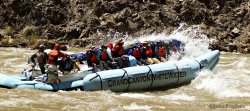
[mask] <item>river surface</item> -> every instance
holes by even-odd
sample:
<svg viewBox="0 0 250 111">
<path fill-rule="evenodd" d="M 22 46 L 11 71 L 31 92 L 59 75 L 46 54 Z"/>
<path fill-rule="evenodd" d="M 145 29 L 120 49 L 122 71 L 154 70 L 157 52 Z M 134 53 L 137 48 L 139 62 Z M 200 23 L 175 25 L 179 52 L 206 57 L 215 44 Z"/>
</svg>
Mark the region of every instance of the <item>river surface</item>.
<svg viewBox="0 0 250 111">
<path fill-rule="evenodd" d="M 219 63 L 213 71 L 204 70 L 199 73 L 197 77 L 188 84 L 180 87 L 168 89 L 149 91 L 116 93 L 109 91 L 97 91 L 93 92 L 75 91 L 63 91 L 53 92 L 28 89 L 10 89 L 0 88 L 0 106 L 2 110 L 32 110 L 36 111 L 57 110 L 110 110 L 114 111 L 129 110 L 145 110 L 149 111 L 154 110 L 207 110 L 217 108 L 215 109 L 230 110 L 250 110 L 250 55 L 247 55 L 235 53 L 224 53 L 222 52 Z M 27 59 L 35 50 L 15 48 L 0 48 L 0 73 L 20 75 L 20 73 L 24 68 L 28 68 Z"/>
<path fill-rule="evenodd" d="M 0 88 L 0 104 L 1 110 L 44 111 L 57 111 L 61 110 L 78 111 L 101 111 L 105 110 L 112 111 L 134 111 L 132 110 L 141 111 L 188 111 L 190 110 L 195 111 L 200 110 L 204 111 L 217 109 L 220 110 L 250 110 L 250 55 L 248 54 L 229 53 L 221 52 L 220 60 L 219 62 L 213 71 L 205 70 L 199 72 L 196 78 L 189 84 L 174 88 L 135 92 L 123 92 L 117 93 L 109 91 L 96 91 L 92 92 L 80 91 L 62 91 L 54 92 L 29 89 L 10 89 Z M 180 27 L 171 34 L 170 35 L 160 34 L 145 36 L 125 41 L 125 44 L 136 41 L 147 40 L 164 40 L 174 38 L 178 39 L 185 43 L 185 56 L 182 58 L 193 58 L 206 53 L 209 51 L 207 48 L 210 41 L 202 32 L 198 26 L 194 26 L 186 28 Z M 27 58 L 37 51 L 21 48 L 0 48 L 0 73 L 11 75 L 21 75 L 21 71 L 25 68 L 30 68 L 27 64 Z M 82 49 L 71 49 L 68 51 L 79 52 L 84 51 Z"/>
</svg>

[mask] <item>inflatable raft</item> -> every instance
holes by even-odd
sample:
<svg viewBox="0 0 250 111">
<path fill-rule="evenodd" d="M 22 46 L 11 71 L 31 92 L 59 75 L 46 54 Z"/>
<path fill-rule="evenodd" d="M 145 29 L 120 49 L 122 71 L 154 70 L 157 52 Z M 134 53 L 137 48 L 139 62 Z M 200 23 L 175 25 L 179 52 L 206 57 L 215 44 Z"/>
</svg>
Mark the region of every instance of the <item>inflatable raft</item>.
<svg viewBox="0 0 250 111">
<path fill-rule="evenodd" d="M 23 81 L 19 76 L 0 74 L 0 87 L 9 88 L 28 88 L 35 89 L 52 91 L 65 90 L 71 90 L 80 89 L 84 91 L 109 90 L 117 92 L 120 91 L 125 91 L 138 90 L 149 89 L 158 87 L 162 87 L 179 84 L 189 81 L 193 79 L 197 76 L 197 72 L 202 71 L 200 70 L 207 69 L 211 70 L 215 67 L 219 60 L 220 52 L 216 50 L 203 55 L 193 59 L 187 59 L 174 62 L 169 61 L 169 62 L 144 66 L 139 66 L 131 67 L 120 69 L 101 71 L 96 73 L 92 73 L 88 70 L 79 72 L 79 73 L 67 75 L 60 78 L 62 82 L 53 85 L 44 83 L 39 81 Z"/>
</svg>

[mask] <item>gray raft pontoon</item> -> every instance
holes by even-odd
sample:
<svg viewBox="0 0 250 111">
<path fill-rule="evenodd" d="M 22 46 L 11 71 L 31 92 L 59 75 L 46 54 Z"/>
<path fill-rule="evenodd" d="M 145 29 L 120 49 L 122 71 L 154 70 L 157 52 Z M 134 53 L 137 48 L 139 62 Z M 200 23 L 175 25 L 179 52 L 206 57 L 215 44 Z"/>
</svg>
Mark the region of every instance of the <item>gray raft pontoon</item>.
<svg viewBox="0 0 250 111">
<path fill-rule="evenodd" d="M 12 75 L 0 74 L 0 87 L 9 88 L 29 88 L 34 89 L 54 91 L 61 90 L 69 90 L 80 89 L 86 91 L 107 90 L 116 91 L 114 92 L 121 91 L 127 91 L 134 90 L 149 89 L 153 88 L 179 84 L 184 83 L 193 79 L 197 76 L 197 72 L 202 71 L 200 70 L 207 69 L 212 70 L 216 66 L 219 61 L 220 52 L 217 49 L 194 59 L 182 60 L 177 62 L 173 62 L 169 61 L 170 62 L 156 64 L 145 66 L 138 66 L 119 69 L 110 70 L 102 71 L 95 73 L 89 73 L 88 71 L 84 71 L 80 73 L 67 75 L 62 77 L 62 82 L 58 84 L 54 84 L 52 85 L 37 81 L 22 81 L 21 77 Z"/>
</svg>

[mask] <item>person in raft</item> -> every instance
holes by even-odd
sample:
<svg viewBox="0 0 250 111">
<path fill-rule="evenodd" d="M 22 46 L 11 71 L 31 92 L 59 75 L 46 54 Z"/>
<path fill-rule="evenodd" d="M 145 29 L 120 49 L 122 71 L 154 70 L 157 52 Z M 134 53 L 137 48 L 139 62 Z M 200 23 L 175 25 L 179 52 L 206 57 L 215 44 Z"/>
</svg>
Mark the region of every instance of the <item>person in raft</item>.
<svg viewBox="0 0 250 111">
<path fill-rule="evenodd" d="M 87 62 L 88 66 L 93 67 L 93 72 L 97 72 L 97 66 L 99 63 L 97 59 L 97 55 L 95 51 L 95 47 L 93 46 L 91 46 L 89 50 L 88 49 L 86 53 L 87 57 Z"/>
<path fill-rule="evenodd" d="M 38 65 L 40 69 L 42 74 L 45 74 L 45 68 L 47 63 L 48 55 L 45 51 L 44 53 L 45 47 L 44 45 L 40 45 L 38 51 L 39 52 L 37 52 L 31 56 L 30 60 L 31 58 L 31 60 L 35 67 L 38 62 Z M 37 58 L 37 62 L 36 64 L 35 58 Z"/>
<path fill-rule="evenodd" d="M 53 50 L 50 51 L 48 55 L 48 62 L 47 62 L 49 66 L 48 71 L 48 78 L 47 83 L 50 83 L 55 84 L 60 82 L 60 80 L 58 78 L 58 66 L 57 68 L 58 62 L 58 58 L 59 58 L 63 59 L 67 57 L 68 55 L 61 52 L 60 49 L 60 45 L 57 43 L 56 43 L 53 49 Z"/>
<path fill-rule="evenodd" d="M 124 68 L 123 64 L 123 60 L 122 56 L 124 55 L 124 48 L 123 47 L 124 43 L 122 39 L 118 39 L 115 43 L 115 45 L 112 49 L 112 55 L 115 62 L 117 62 L 117 63 L 119 67 L 120 68 Z"/>
<path fill-rule="evenodd" d="M 157 50 L 155 50 L 156 52 L 155 51 L 157 59 L 161 61 L 162 62 L 166 62 L 168 59 L 167 55 L 169 55 L 167 53 L 167 49 L 161 41 L 157 41 L 156 44 L 157 42 L 156 46 L 157 44 Z"/>
<path fill-rule="evenodd" d="M 143 44 L 141 50 L 141 55 L 143 59 L 147 61 L 147 64 L 152 64 L 156 63 L 156 64 L 161 62 L 155 57 L 155 54 L 151 46 L 151 44 L 146 41 L 141 44 Z"/>
<path fill-rule="evenodd" d="M 103 71 L 104 69 L 109 70 L 110 68 L 111 63 L 112 61 L 112 57 L 111 59 L 107 51 L 107 46 L 103 45 L 102 45 L 100 50 L 98 51 L 97 58 L 99 62 L 100 70 Z"/>
</svg>

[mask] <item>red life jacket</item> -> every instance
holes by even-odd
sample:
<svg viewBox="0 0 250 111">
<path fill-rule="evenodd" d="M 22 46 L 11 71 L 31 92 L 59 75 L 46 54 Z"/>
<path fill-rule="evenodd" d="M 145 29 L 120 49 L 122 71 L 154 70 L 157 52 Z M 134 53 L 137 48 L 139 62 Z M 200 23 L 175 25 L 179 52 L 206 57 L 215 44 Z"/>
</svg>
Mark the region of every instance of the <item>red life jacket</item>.
<svg viewBox="0 0 250 111">
<path fill-rule="evenodd" d="M 112 50 L 114 58 L 115 57 L 122 57 L 124 53 L 124 48 L 123 47 L 119 45 L 115 45 Z"/>
<path fill-rule="evenodd" d="M 162 57 L 166 57 L 167 51 L 166 53 L 166 49 L 163 47 L 159 47 L 158 52 L 159 56 Z"/>
<path fill-rule="evenodd" d="M 121 45 L 120 47 L 121 47 L 118 53 L 118 56 L 121 57 L 124 55 L 124 49 Z"/>
<path fill-rule="evenodd" d="M 134 56 L 136 58 L 140 58 L 141 56 L 139 49 L 140 48 L 134 48 L 134 50 L 132 54 L 132 56 Z"/>
<path fill-rule="evenodd" d="M 108 58 L 108 56 L 107 51 L 103 51 L 101 55 L 101 60 L 107 60 Z"/>
<path fill-rule="evenodd" d="M 153 53 L 152 48 L 146 48 L 146 56 L 151 56 Z"/>
<path fill-rule="evenodd" d="M 91 57 L 90 61 L 93 63 L 97 62 L 97 58 L 96 54 L 93 54 Z"/>
</svg>

